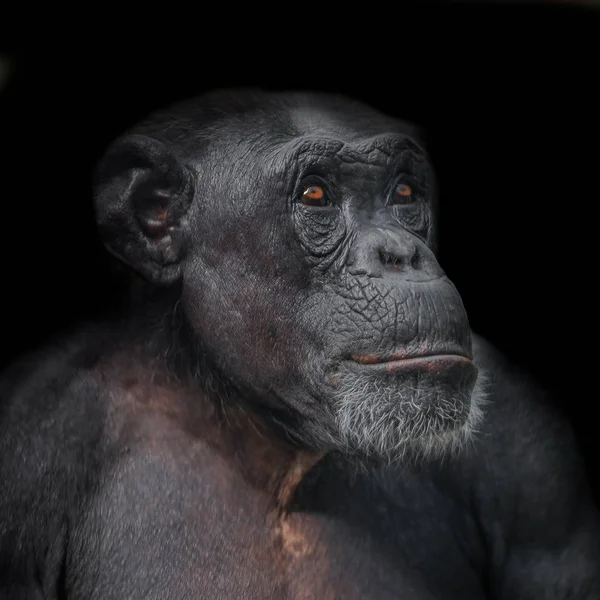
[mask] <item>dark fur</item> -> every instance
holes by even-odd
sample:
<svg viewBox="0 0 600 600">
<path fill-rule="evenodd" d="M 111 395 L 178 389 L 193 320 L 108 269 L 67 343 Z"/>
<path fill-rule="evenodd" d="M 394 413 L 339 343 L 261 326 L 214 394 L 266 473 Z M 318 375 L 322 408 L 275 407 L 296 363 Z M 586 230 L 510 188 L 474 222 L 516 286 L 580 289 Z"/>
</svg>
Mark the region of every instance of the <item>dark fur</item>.
<svg viewBox="0 0 600 600">
<path fill-rule="evenodd" d="M 144 277 L 134 284 L 133 302 L 123 318 L 88 328 L 13 365 L 1 378 L 0 392 L 0 599 L 34 599 L 215 598 L 415 599 L 596 600 L 600 597 L 600 525 L 569 427 L 550 409 L 544 393 L 469 329 L 458 295 L 434 261 L 435 183 L 414 129 L 345 99 L 304 94 L 268 95 L 255 93 L 214 95 L 158 113 L 112 146 L 96 174 L 97 217 L 108 249 Z M 484 418 L 474 438 L 458 455 L 416 462 L 400 448 L 355 447 L 341 436 L 334 415 L 340 377 L 374 382 L 384 390 L 373 402 L 415 389 L 416 410 L 432 417 L 442 399 L 457 409 L 456 423 L 440 421 L 437 427 L 457 428 L 477 370 L 489 378 Z M 391 216 L 377 201 L 382 168 L 403 153 L 402 168 L 415 170 L 427 189 L 427 212 Z M 345 188 L 334 214 L 289 204 L 298 172 L 308 164 L 307 142 Z M 450 370 L 376 375 L 350 357 L 447 351 L 471 354 L 473 362 Z M 272 149 L 290 146 L 297 154 L 290 164 Z M 385 146 L 381 137 L 389 131 L 398 136 Z"/>
</svg>

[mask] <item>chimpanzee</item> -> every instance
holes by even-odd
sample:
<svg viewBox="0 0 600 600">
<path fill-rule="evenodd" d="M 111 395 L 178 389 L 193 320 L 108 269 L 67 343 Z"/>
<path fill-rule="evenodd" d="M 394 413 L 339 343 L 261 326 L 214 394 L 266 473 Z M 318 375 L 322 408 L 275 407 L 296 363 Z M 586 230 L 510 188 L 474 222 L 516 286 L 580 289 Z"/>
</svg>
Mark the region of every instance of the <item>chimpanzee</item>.
<svg viewBox="0 0 600 600">
<path fill-rule="evenodd" d="M 130 301 L 120 317 L 94 324 L 12 365 L 0 386 L 0 595 L 3 600 L 279 599 L 598 600 L 600 596 L 600 522 L 569 427 L 551 409 L 544 392 L 471 330 L 460 296 L 435 259 L 436 181 L 417 129 L 352 100 L 323 93 L 219 90 L 155 113 L 112 144 L 94 174 L 94 200 L 99 230 L 109 251 L 134 273 Z"/>
</svg>

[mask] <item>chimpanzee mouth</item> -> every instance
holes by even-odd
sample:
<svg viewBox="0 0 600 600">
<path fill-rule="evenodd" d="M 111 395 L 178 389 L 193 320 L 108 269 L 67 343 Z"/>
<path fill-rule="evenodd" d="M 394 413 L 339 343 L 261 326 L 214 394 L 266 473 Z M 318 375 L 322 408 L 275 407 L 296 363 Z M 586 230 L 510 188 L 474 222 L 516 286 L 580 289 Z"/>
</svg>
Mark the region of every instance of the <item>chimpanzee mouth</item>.
<svg viewBox="0 0 600 600">
<path fill-rule="evenodd" d="M 429 373 L 442 372 L 458 368 L 470 367 L 474 367 L 471 359 L 463 355 L 455 354 L 435 354 L 410 357 L 399 359 L 392 359 L 366 362 L 359 360 L 355 360 L 354 362 L 373 371 L 384 371 L 388 373 L 393 373 L 407 371 Z"/>
<path fill-rule="evenodd" d="M 454 348 L 437 351 L 425 352 L 417 354 L 411 354 L 403 351 L 395 352 L 385 355 L 372 354 L 356 355 L 351 355 L 350 360 L 359 365 L 375 370 L 383 370 L 390 372 L 409 370 L 416 370 L 425 372 L 440 371 L 459 366 L 472 365 L 472 356 L 461 349 Z"/>
</svg>

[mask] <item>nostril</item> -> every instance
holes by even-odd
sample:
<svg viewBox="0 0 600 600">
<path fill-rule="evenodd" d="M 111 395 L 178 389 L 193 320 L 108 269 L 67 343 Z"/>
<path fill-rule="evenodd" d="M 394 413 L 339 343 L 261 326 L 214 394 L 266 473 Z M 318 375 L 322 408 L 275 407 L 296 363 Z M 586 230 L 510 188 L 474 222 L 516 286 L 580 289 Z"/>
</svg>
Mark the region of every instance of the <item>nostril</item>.
<svg viewBox="0 0 600 600">
<path fill-rule="evenodd" d="M 393 253 L 382 250 L 379 251 L 379 255 L 380 263 L 385 267 L 396 270 L 400 270 L 409 265 L 412 270 L 419 270 L 421 267 L 421 256 L 419 250 L 415 248 L 415 251 L 411 254 L 410 258 L 407 256 L 398 255 Z"/>
<path fill-rule="evenodd" d="M 381 263 L 385 266 L 395 269 L 400 269 L 404 263 L 404 259 L 391 253 L 381 250 L 380 249 L 379 254 Z"/>
</svg>

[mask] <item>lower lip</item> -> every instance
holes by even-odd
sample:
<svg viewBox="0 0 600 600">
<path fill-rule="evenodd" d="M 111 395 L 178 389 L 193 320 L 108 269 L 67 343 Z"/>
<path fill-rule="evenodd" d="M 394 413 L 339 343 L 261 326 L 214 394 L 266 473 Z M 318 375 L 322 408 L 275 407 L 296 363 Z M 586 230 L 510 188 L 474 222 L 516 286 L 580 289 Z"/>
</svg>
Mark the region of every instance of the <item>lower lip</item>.
<svg viewBox="0 0 600 600">
<path fill-rule="evenodd" d="M 441 354 L 439 355 L 434 355 L 408 358 L 397 360 L 366 364 L 355 362 L 359 366 L 372 370 L 381 371 L 392 373 L 407 371 L 438 372 L 446 371 L 461 365 L 465 366 L 472 365 L 472 361 L 464 356 L 451 354 Z"/>
</svg>

